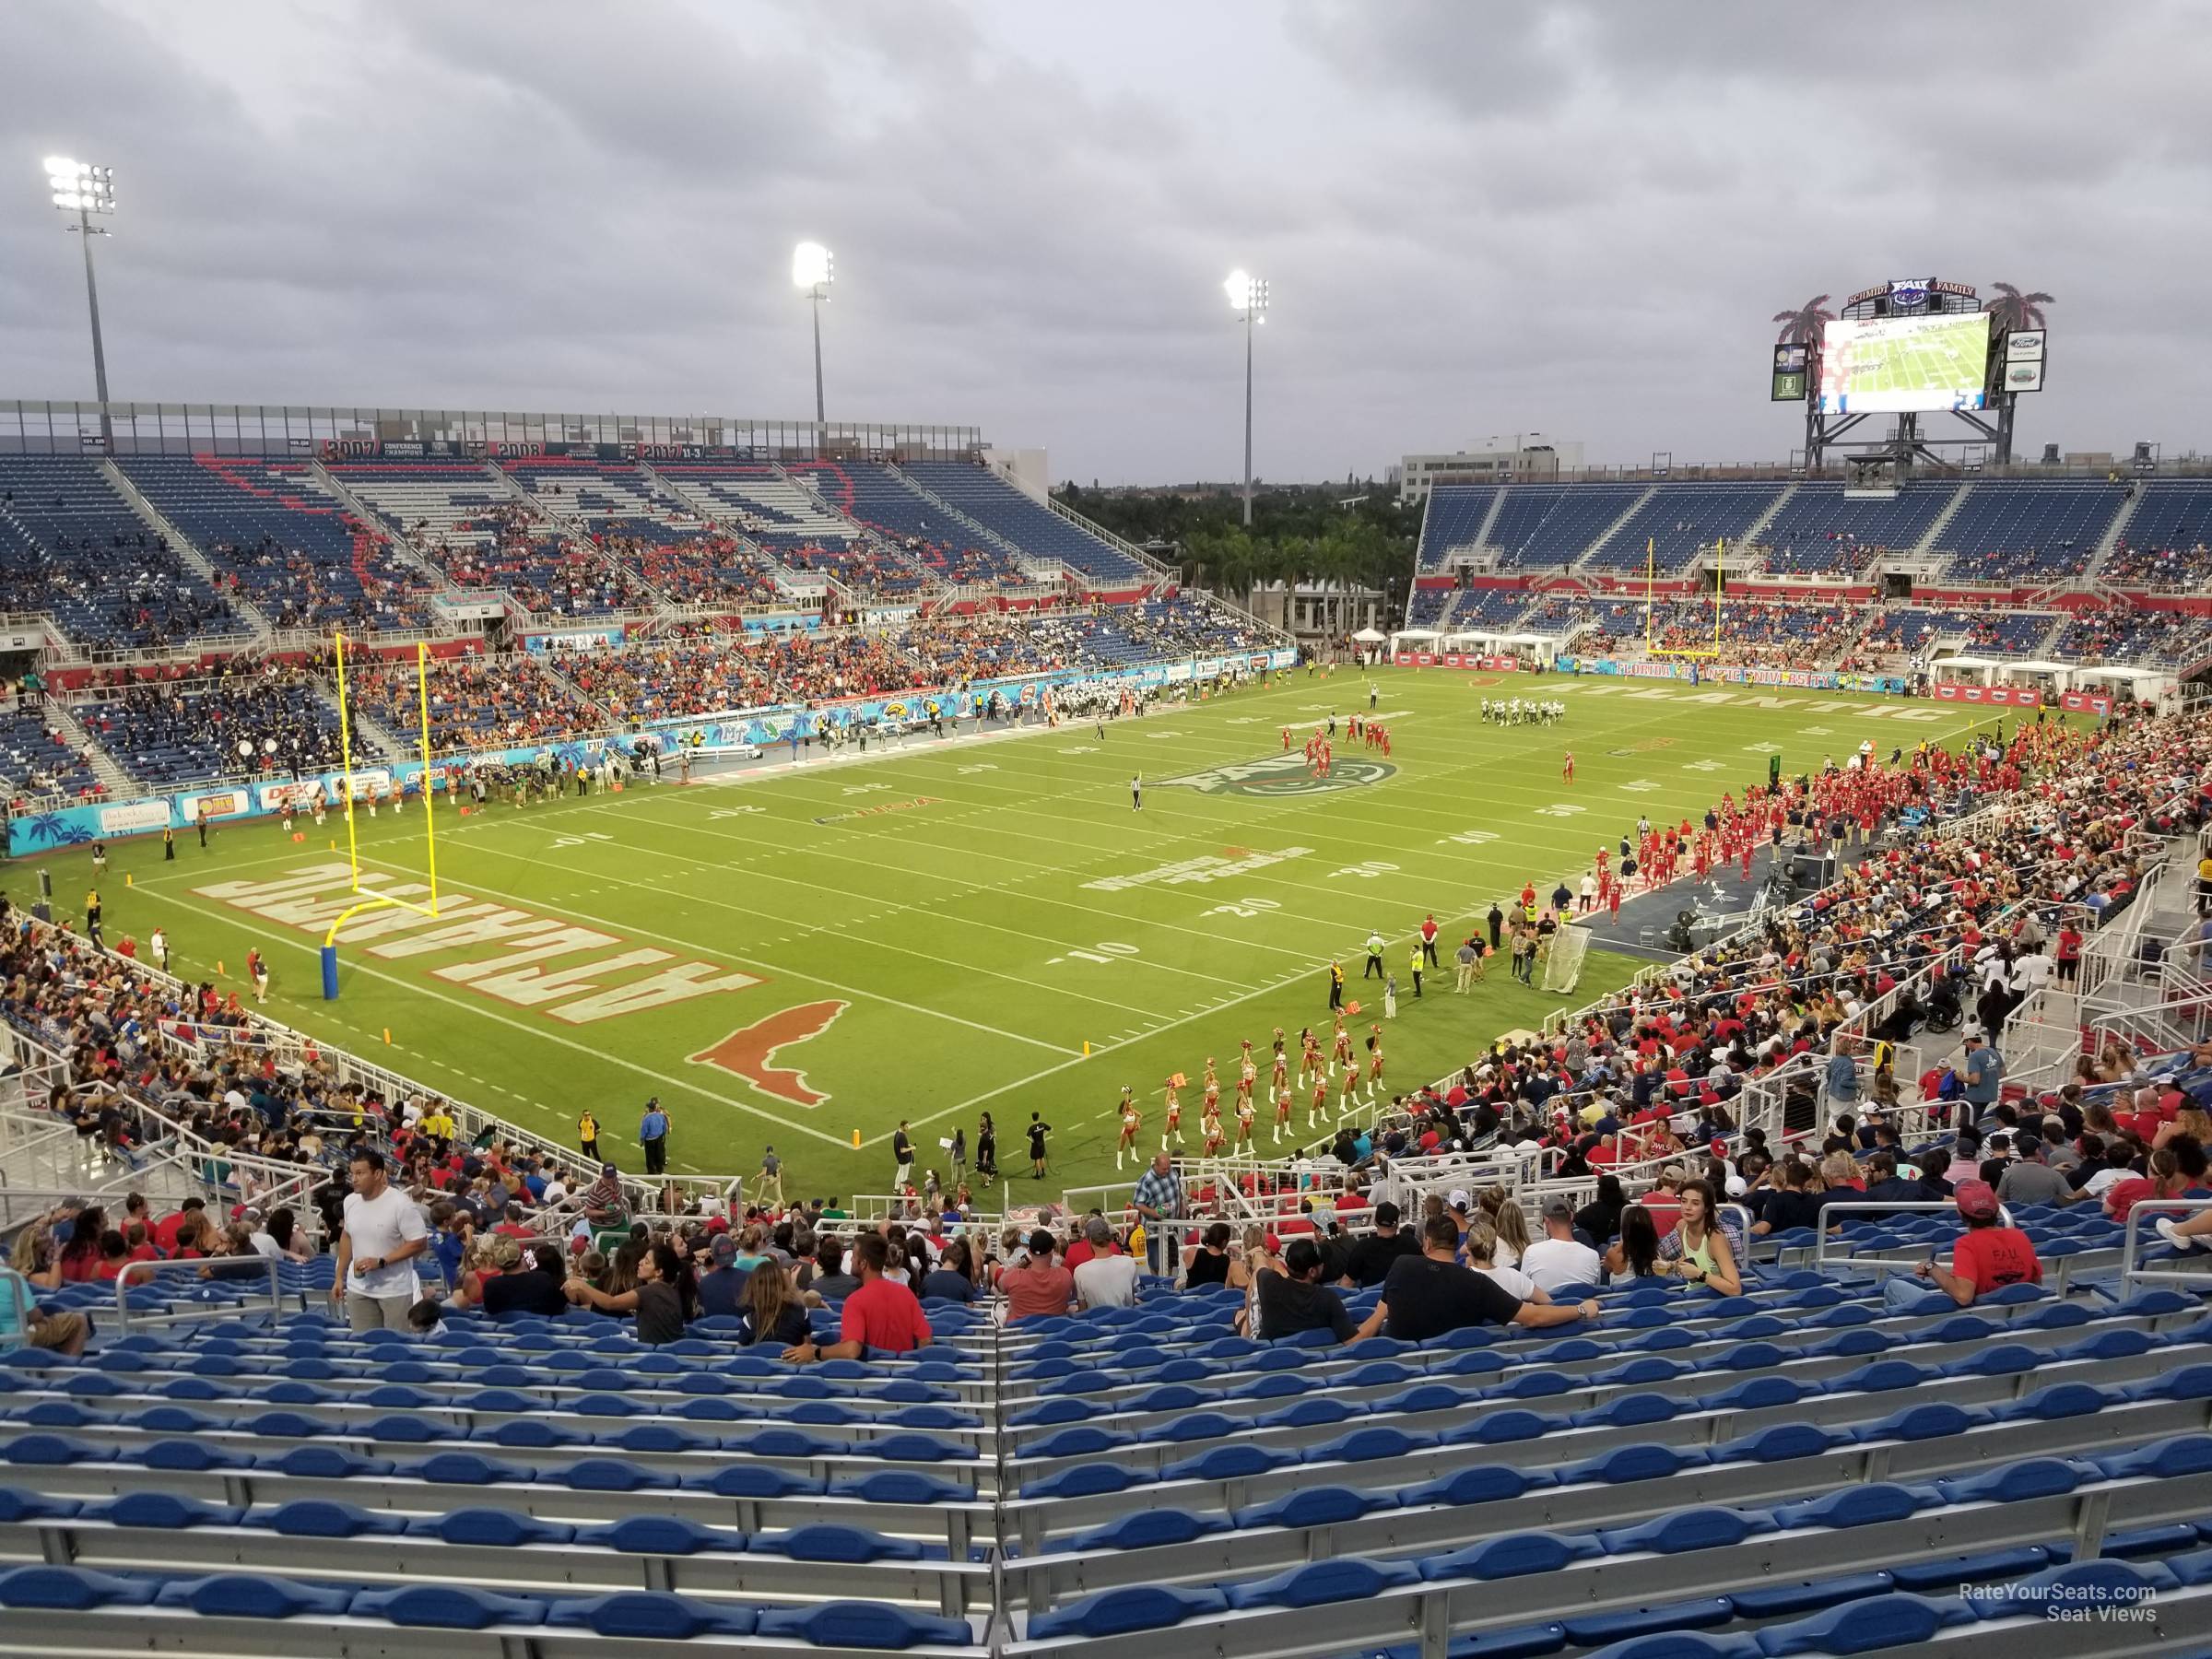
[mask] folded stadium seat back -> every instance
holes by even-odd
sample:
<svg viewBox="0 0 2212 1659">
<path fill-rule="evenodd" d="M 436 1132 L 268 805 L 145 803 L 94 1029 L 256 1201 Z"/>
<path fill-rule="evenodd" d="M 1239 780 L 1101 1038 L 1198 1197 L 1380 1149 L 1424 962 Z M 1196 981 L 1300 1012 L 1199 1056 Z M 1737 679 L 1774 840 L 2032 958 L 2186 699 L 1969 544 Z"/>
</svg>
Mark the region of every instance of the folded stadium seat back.
<svg viewBox="0 0 2212 1659">
<path fill-rule="evenodd" d="M 1477 1392 L 1453 1387 L 1445 1382 L 1421 1382 L 1398 1394 L 1373 1402 L 1373 1409 L 1377 1414 L 1402 1415 L 1459 1411 L 1480 1397 Z"/>
<path fill-rule="evenodd" d="M 0 1442 L 0 1458 L 18 1466 L 60 1465 L 112 1461 L 114 1454 L 111 1449 L 65 1436 L 46 1433 L 33 1433 Z"/>
<path fill-rule="evenodd" d="M 41 1519 L 64 1519 L 76 1514 L 81 1507 L 76 1500 L 11 1487 L 0 1487 L 0 1522 L 17 1523 Z"/>
<path fill-rule="evenodd" d="M 888 1650 L 899 1650 L 924 1645 L 964 1646 L 972 1642 L 973 1633 L 965 1621 L 919 1613 L 908 1608 L 876 1602 L 833 1601 L 800 1607 L 771 1607 L 759 1610 L 757 1628 L 761 1636 L 802 1640 L 817 1646 Z"/>
<path fill-rule="evenodd" d="M 156 1584 L 155 1606 L 184 1608 L 204 1618 L 269 1619 L 341 1617 L 348 1612 L 357 1592 L 348 1588 L 240 1573 L 219 1573 L 200 1577 L 169 1581 Z"/>
<path fill-rule="evenodd" d="M 450 1545 L 512 1549 L 527 1544 L 565 1544 L 574 1539 L 577 1530 L 572 1524 L 539 1519 L 513 1510 L 466 1507 L 434 1515 L 418 1516 L 406 1524 L 410 1535 L 434 1536 Z"/>
<path fill-rule="evenodd" d="M 249 1514 L 241 1524 L 249 1527 L 263 1527 L 285 1536 L 313 1538 L 348 1538 L 361 1536 L 396 1535 L 406 1529 L 403 1518 L 387 1513 L 372 1513 L 354 1505 L 317 1500 L 294 1500 L 267 1512 Z"/>
<path fill-rule="evenodd" d="M 749 1547 L 765 1553 L 783 1555 L 794 1560 L 839 1564 L 858 1565 L 879 1560 L 920 1560 L 923 1547 L 912 1540 L 890 1537 L 865 1528 L 834 1524 L 815 1524 L 776 1534 L 756 1535 L 749 1542 Z"/>
<path fill-rule="evenodd" d="M 2190 1475 L 2212 1472 L 2212 1435 L 2199 1433 L 2176 1436 L 2122 1451 L 2095 1456 L 2088 1460 L 2108 1478 Z"/>
<path fill-rule="evenodd" d="M 816 1493 L 825 1489 L 822 1481 L 763 1465 L 735 1462 L 702 1477 L 695 1477 L 685 1484 L 692 1488 L 712 1492 L 720 1496 L 741 1499 L 766 1499 Z"/>
<path fill-rule="evenodd" d="M 1561 1485 L 1593 1481 L 1606 1484 L 1621 1484 L 1667 1477 L 1688 1468 L 1704 1465 L 1709 1460 L 1704 1453 L 1694 1448 L 1679 1448 L 1650 1442 L 1639 1442 L 1622 1446 L 1590 1458 L 1559 1467 L 1555 1474 Z"/>
<path fill-rule="evenodd" d="M 1073 1637 L 1101 1638 L 1175 1626 L 1195 1617 L 1221 1614 L 1229 1609 L 1224 1593 L 1215 1589 L 1193 1589 L 1161 1585 L 1144 1585 L 1105 1590 L 1031 1618 L 1028 1632 L 1031 1641 Z"/>
<path fill-rule="evenodd" d="M 535 1478 L 534 1472 L 516 1465 L 488 1459 L 474 1453 L 451 1452 L 436 1453 L 415 1464 L 403 1466 L 402 1472 L 414 1478 L 443 1485 L 480 1486 L 501 1484 L 528 1484 Z"/>
<path fill-rule="evenodd" d="M 183 1473 L 246 1469 L 254 1465 L 251 1455 L 186 1439 L 162 1439 L 135 1447 L 135 1456 L 142 1465 L 150 1469 Z"/>
<path fill-rule="evenodd" d="M 162 1586 L 157 1582 L 67 1566 L 20 1566 L 0 1572 L 0 1606 L 27 1611 L 86 1611 L 103 1606 L 140 1606 L 153 1602 Z"/>
<path fill-rule="evenodd" d="M 159 1530 L 183 1530 L 204 1525 L 238 1525 L 247 1512 L 241 1506 L 218 1504 L 159 1491 L 138 1491 L 100 1504 L 87 1505 L 80 1512 L 80 1519 L 100 1521 L 117 1527 Z"/>
<path fill-rule="evenodd" d="M 1998 1418 L 2010 1420 L 2053 1420 L 2057 1418 L 2092 1414 L 2124 1397 L 2116 1391 L 2109 1391 L 2080 1382 L 2061 1382 L 2045 1386 L 1995 1411 Z"/>
<path fill-rule="evenodd" d="M 1955 1599 L 1947 1605 L 1926 1596 L 1895 1592 L 1825 1610 L 1785 1626 L 1759 1632 L 1755 1638 L 1759 1652 L 1770 1659 L 1786 1659 L 1790 1655 L 1874 1652 L 1914 1647 L 1932 1641 L 1943 1628 L 1971 1620 L 1973 1616 Z"/>
<path fill-rule="evenodd" d="M 2162 1559 L 2179 1551 L 2195 1548 L 2204 1539 L 2196 1527 L 2183 1521 L 2116 1530 L 2106 1535 L 2100 1547 L 2106 1556 L 2126 1559 L 2145 1558 Z"/>
<path fill-rule="evenodd" d="M 1959 1599 L 1971 1612 L 1983 1618 L 2000 1618 L 2069 1606 L 2144 1605 L 2154 1600 L 2159 1591 L 2174 1588 L 2184 1581 L 2162 1566 L 2103 1559 L 2054 1565 L 2030 1571 L 2002 1586 L 2002 1593 L 1988 1581 L 1970 1582 Z"/>
<path fill-rule="evenodd" d="M 1107 1524 L 1048 1544 L 1048 1553 L 1083 1553 L 1169 1547 L 1185 1544 L 1222 1529 L 1226 1524 L 1220 1517 L 1203 1517 L 1177 1508 L 1135 1511 Z"/>
<path fill-rule="evenodd" d="M 412 1584 L 394 1589 L 363 1591 L 355 1595 L 347 1611 L 354 1617 L 383 1619 L 401 1626 L 435 1629 L 484 1630 L 503 1625 L 536 1626 L 544 1622 L 547 1604 L 537 1598 L 506 1595 L 464 1586 L 431 1584 Z"/>
<path fill-rule="evenodd" d="M 1976 1425 L 1994 1420 L 1985 1407 L 1966 1408 L 1938 1401 L 1912 1406 L 1856 1430 L 1856 1438 L 1864 1442 L 1888 1440 L 1918 1441 L 1953 1437 Z"/>
<path fill-rule="evenodd" d="M 751 1636 L 757 1632 L 759 1610 L 747 1605 L 705 1601 L 665 1592 L 624 1591 L 599 1596 L 557 1600 L 547 1606 L 545 1622 L 548 1629 L 586 1630 L 604 1637 L 658 1641 L 683 1641 L 704 1636 Z"/>
<path fill-rule="evenodd" d="M 1255 1381 L 1230 1392 L 1224 1398 L 1228 1400 L 1260 1400 L 1294 1398 L 1327 1384 L 1324 1380 L 1284 1372 L 1275 1372 L 1261 1376 Z M 1075 1406 L 1074 1416 L 1083 1415 L 1083 1407 Z"/>
<path fill-rule="evenodd" d="M 1162 1481 L 1188 1480 L 1222 1481 L 1247 1478 L 1296 1463 L 1299 1458 L 1292 1453 L 1240 1441 L 1209 1449 L 1194 1457 L 1168 1465 L 1159 1474 Z"/>
<path fill-rule="evenodd" d="M 1576 1426 L 1629 1427 L 1668 1420 L 1694 1407 L 1691 1404 L 1655 1394 L 1624 1393 L 1600 1406 L 1577 1414 L 1573 1420 Z M 1449 1441 L 1455 1438 L 1449 1434 L 1444 1438 Z"/>
<path fill-rule="evenodd" d="M 607 1524 L 580 1529 L 575 1535 L 576 1543 L 633 1555 L 687 1557 L 710 1553 L 742 1553 L 747 1547 L 745 1534 L 729 1529 L 710 1527 L 683 1517 L 658 1515 L 635 1515 Z"/>
<path fill-rule="evenodd" d="M 1417 1435 L 1385 1425 L 1359 1429 L 1307 1451 L 1302 1461 L 1310 1463 L 1344 1462 L 1368 1462 L 1402 1457 L 1437 1443 L 1432 1437 Z"/>
<path fill-rule="evenodd" d="M 1418 1571 L 1408 1563 L 1342 1558 L 1310 1562 L 1256 1582 L 1228 1586 L 1225 1593 L 1230 1607 L 1239 1609 L 1265 1607 L 1300 1608 L 1365 1599 L 1390 1588 L 1419 1583 Z"/>
<path fill-rule="evenodd" d="M 1894 1577 L 1887 1571 L 1871 1571 L 1819 1580 L 1801 1581 L 1729 1591 L 1726 1597 L 1738 1616 L 1747 1619 L 1769 1620 L 1795 1618 L 1828 1607 L 1884 1594 L 1894 1587 Z"/>
</svg>

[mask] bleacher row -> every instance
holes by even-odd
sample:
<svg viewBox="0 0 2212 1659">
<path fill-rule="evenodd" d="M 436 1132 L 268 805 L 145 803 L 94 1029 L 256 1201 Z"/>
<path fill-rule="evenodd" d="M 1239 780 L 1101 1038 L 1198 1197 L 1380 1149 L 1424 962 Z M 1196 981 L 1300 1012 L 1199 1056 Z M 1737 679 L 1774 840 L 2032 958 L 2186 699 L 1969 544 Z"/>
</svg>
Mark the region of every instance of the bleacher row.
<svg viewBox="0 0 2212 1659">
<path fill-rule="evenodd" d="M 2160 1288 L 2127 1299 L 2016 1285 L 1957 1313 L 1892 1316 L 1865 1284 L 1780 1266 L 1805 1241 L 1782 1238 L 1737 1298 L 1667 1285 L 1599 1291 L 1600 1317 L 1567 1331 L 1461 1330 L 1421 1347 L 1378 1338 L 1344 1350 L 1323 1331 L 1267 1345 L 1231 1333 L 1237 1293 L 1154 1291 L 1139 1307 L 996 1328 L 984 1312 L 929 1303 L 935 1342 L 904 1360 L 787 1367 L 705 1320 L 677 1343 L 644 1348 L 610 1318 L 454 1320 L 429 1339 L 350 1335 L 314 1316 L 231 1318 L 106 1341 L 76 1362 L 19 1349 L 0 1364 L 0 1607 L 38 1612 L 79 1641 L 186 1622 L 204 1643 L 275 1620 L 300 1654 L 382 1626 L 704 1644 L 767 1635 L 829 1648 L 977 1648 L 994 1624 L 1004 1653 L 1411 1653 L 1432 1625 L 1453 1653 L 1581 1653 L 1632 1640 L 1695 1634 L 1717 1654 L 1878 1651 L 1984 1620 L 2021 1587 L 2095 1582 L 2175 1593 L 2212 1583 L 2212 1321 L 2195 1297 Z M 146 1312 L 242 1295 L 218 1286 L 128 1295 Z M 2074 1235 L 2028 1209 L 2017 1217 L 2048 1251 Z M 328 1264 L 281 1270 L 312 1306 Z"/>
<path fill-rule="evenodd" d="M 1775 594 L 1737 592 L 1721 603 L 1718 633 L 1729 660 L 1796 665 L 1865 666 L 1886 656 L 1924 661 L 1941 651 L 1974 655 L 2047 660 L 2087 666 L 2116 664 L 2190 669 L 2212 655 L 2212 616 L 2185 610 L 2142 608 L 2121 600 L 2074 612 L 2038 608 L 1971 608 L 1955 606 L 1870 605 L 1857 610 Z M 1642 644 L 1647 636 L 1672 649 L 1715 643 L 1715 607 L 1712 599 L 1643 601 L 1498 586 L 1459 588 L 1447 579 L 1414 587 L 1405 627 L 1445 633 L 1529 634 L 1567 638 L 1593 629 L 1586 649 Z"/>
<path fill-rule="evenodd" d="M 863 594 L 906 599 L 950 587 L 1140 587 L 1155 575 L 1121 548 L 1052 512 L 984 467 L 965 463 L 824 462 L 782 468 L 762 464 L 670 463 L 665 469 L 571 457 L 531 457 L 486 465 L 464 461 L 334 461 L 325 471 L 304 460 L 206 454 L 124 456 L 115 464 L 123 478 L 211 565 L 213 581 L 163 541 L 93 457 L 0 453 L 0 609 L 50 613 L 72 641 L 146 647 L 249 630 L 229 596 L 253 606 L 275 629 L 421 629 L 441 579 L 463 589 L 503 587 L 537 613 L 581 618 L 678 602 L 767 605 L 822 573 Z"/>
<path fill-rule="evenodd" d="M 2212 576 L 2212 482 L 2192 479 L 2113 482 L 2009 479 L 1966 482 L 1912 481 L 1890 496 L 1852 492 L 1837 482 L 1710 482 L 1441 485 L 1430 491 L 1418 551 L 1419 572 L 1441 575 L 1459 555 L 1494 555 L 1499 570 L 1639 574 L 1649 558 L 1662 573 L 1677 572 L 1722 541 L 1728 568 L 1783 575 L 1838 578 L 1865 575 L 1882 555 L 1923 554 L 1939 559 L 1946 578 L 1963 582 L 2048 582 L 2089 575 L 2102 540 L 2124 512 L 2128 515 L 2099 573 L 2121 585 L 2187 590 Z"/>
</svg>

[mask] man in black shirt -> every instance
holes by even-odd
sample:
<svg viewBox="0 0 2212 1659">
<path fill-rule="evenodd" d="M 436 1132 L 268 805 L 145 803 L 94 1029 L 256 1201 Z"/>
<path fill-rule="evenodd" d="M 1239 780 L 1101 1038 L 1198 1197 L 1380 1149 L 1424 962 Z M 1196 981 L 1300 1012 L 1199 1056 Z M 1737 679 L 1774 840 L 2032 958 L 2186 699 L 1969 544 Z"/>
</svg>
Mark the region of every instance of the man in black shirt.
<svg viewBox="0 0 2212 1659">
<path fill-rule="evenodd" d="M 1504 913 L 1499 904 L 1494 901 L 1486 917 L 1489 941 L 1489 948 L 1494 953 L 1500 947 Z"/>
<path fill-rule="evenodd" d="M 1770 1194 L 1751 1231 L 1760 1235 L 1821 1228 L 1823 1210 L 1833 1195 L 1825 1191 L 1813 1192 L 1810 1185 L 1817 1172 L 1812 1165 L 1794 1159 L 1783 1169 L 1784 1187 Z"/>
<path fill-rule="evenodd" d="M 1400 1230 L 1401 1213 L 1396 1204 L 1385 1200 L 1374 1207 L 1375 1232 L 1356 1241 L 1350 1248 L 1340 1284 L 1364 1289 L 1382 1283 L 1391 1266 L 1399 1257 L 1419 1253 L 1419 1241 L 1409 1232 Z"/>
<path fill-rule="evenodd" d="M 895 1161 L 894 1192 L 902 1192 L 911 1181 L 913 1159 L 913 1147 L 907 1120 L 900 1119 L 892 1137 L 892 1147 Z"/>
<path fill-rule="evenodd" d="M 1051 1125 L 1044 1124 L 1038 1113 L 1033 1112 L 1028 1132 L 1033 1179 L 1043 1179 L 1048 1171 L 1047 1156 L 1047 1137 L 1051 1132 Z"/>
<path fill-rule="evenodd" d="M 540 1243 L 532 1249 L 530 1266 L 500 1274 L 482 1282 L 481 1303 L 485 1314 L 496 1318 L 512 1313 L 526 1313 L 558 1318 L 568 1306 L 563 1291 L 565 1265 L 559 1246 Z"/>
<path fill-rule="evenodd" d="M 1382 1296 L 1353 1340 L 1382 1333 L 1394 1339 L 1419 1342 L 1467 1326 L 1497 1324 L 1536 1328 L 1597 1318 L 1599 1304 L 1593 1299 L 1571 1304 L 1547 1305 L 1522 1301 L 1490 1277 L 1457 1265 L 1458 1227 L 1448 1213 L 1423 1224 L 1421 1254 L 1404 1256 L 1392 1265 L 1382 1283 Z"/>
<path fill-rule="evenodd" d="M 1259 1312 L 1259 1336 L 1269 1341 L 1313 1329 L 1331 1329 L 1341 1342 L 1358 1341 L 1359 1335 L 1336 1292 L 1320 1283 L 1323 1264 L 1320 1250 L 1311 1239 L 1292 1240 L 1284 1254 L 1287 1274 L 1262 1269 L 1254 1286 Z"/>
</svg>

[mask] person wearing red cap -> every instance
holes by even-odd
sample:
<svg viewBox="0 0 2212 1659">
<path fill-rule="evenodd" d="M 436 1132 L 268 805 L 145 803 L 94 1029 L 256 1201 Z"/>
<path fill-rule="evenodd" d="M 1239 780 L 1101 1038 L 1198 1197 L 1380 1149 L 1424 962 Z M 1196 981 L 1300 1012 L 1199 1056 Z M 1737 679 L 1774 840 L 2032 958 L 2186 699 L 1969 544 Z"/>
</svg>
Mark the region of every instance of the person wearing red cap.
<svg viewBox="0 0 2212 1659">
<path fill-rule="evenodd" d="M 1953 1194 L 1955 1206 L 1968 1230 L 1953 1244 L 1951 1267 L 1947 1271 L 1932 1259 L 1917 1265 L 1914 1278 L 1932 1282 L 1934 1291 L 1895 1276 L 1885 1285 L 1885 1300 L 1891 1312 L 1921 1312 L 1953 1304 L 1970 1307 L 1981 1295 L 2015 1283 L 2041 1284 L 2042 1268 L 2025 1232 L 2006 1223 L 1994 1191 L 1983 1181 L 1970 1179 L 1958 1182 Z"/>
</svg>

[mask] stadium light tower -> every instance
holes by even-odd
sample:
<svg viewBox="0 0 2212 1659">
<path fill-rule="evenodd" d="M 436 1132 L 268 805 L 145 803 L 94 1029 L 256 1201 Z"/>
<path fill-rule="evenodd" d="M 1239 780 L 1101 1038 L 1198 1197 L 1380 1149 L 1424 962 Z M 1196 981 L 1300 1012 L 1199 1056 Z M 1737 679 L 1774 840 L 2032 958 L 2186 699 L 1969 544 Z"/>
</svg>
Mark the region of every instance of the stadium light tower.
<svg viewBox="0 0 2212 1659">
<path fill-rule="evenodd" d="M 829 290 L 833 279 L 833 256 L 826 247 L 815 241 L 802 241 L 794 250 L 792 271 L 794 285 L 806 292 L 812 302 L 818 434 L 818 449 L 826 436 L 819 307 L 829 297 Z"/>
<path fill-rule="evenodd" d="M 1230 274 L 1223 285 L 1232 309 L 1242 316 L 1247 330 L 1242 522 L 1247 528 L 1252 524 L 1253 497 L 1252 454 L 1253 408 L 1253 330 L 1263 323 L 1269 300 L 1269 283 L 1240 269 Z"/>
<path fill-rule="evenodd" d="M 55 208 L 76 215 L 76 222 L 67 229 L 82 235 L 102 450 L 112 455 L 113 449 L 111 415 L 92 251 L 92 237 L 110 233 L 91 222 L 93 214 L 111 215 L 115 211 L 112 168 L 51 156 L 43 161 Z"/>
</svg>

